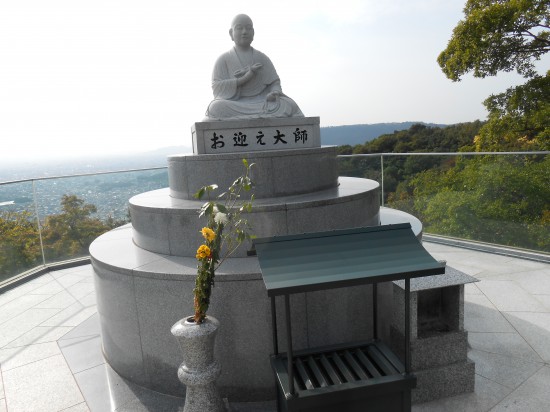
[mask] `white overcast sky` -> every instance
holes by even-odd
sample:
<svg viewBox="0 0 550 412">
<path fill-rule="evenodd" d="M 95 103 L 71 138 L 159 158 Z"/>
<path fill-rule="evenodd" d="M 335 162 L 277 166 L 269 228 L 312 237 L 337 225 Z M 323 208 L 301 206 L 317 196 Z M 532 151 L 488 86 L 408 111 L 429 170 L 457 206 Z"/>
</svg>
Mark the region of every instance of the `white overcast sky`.
<svg viewBox="0 0 550 412">
<path fill-rule="evenodd" d="M 191 145 L 190 125 L 201 120 L 212 96 L 210 78 L 213 64 L 218 55 L 232 46 L 228 31 L 233 16 L 239 13 L 250 14 L 256 30 L 253 46 L 267 54 L 274 63 L 281 78 L 284 92 L 296 101 L 306 116 L 320 116 L 322 126 L 388 122 L 419 121 L 449 124 L 487 118 L 482 101 L 491 94 L 523 82 L 519 76 L 510 74 L 484 79 L 473 79 L 470 75 L 457 84 L 446 79 L 436 62 L 437 56 L 445 47 L 457 22 L 462 19 L 465 0 L 281 0 L 274 2 L 257 1 L 109 0 L 0 0 L 0 162 L 34 156 L 108 154 L 149 150 L 165 146 Z"/>
</svg>

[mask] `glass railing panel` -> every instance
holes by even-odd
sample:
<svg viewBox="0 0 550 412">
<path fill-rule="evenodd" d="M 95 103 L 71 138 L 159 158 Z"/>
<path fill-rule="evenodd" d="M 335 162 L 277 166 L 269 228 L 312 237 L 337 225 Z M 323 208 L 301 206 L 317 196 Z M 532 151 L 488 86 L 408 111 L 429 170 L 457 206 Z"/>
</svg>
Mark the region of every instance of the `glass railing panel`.
<svg viewBox="0 0 550 412">
<path fill-rule="evenodd" d="M 354 177 L 370 179 L 379 182 L 382 187 L 380 193 L 382 197 L 383 189 L 383 178 L 382 180 L 383 163 L 380 155 L 365 156 L 347 155 L 338 157 L 338 170 L 339 176 L 348 177 Z M 380 201 L 383 205 L 383 200 L 381 197 Z"/>
<path fill-rule="evenodd" d="M 414 199 L 414 208 L 419 217 L 424 223 L 426 232 L 477 241 L 546 252 L 550 252 L 550 185 L 548 185 L 550 169 L 550 157 L 535 155 L 507 155 L 464 156 L 457 158 L 456 165 L 448 170 L 438 173 L 428 171 L 415 177 L 411 188 Z"/>
<path fill-rule="evenodd" d="M 546 154 L 457 154 L 439 155 L 410 153 L 406 154 L 384 154 L 381 169 L 383 173 L 380 179 L 383 189 L 383 205 L 405 211 L 419 218 L 423 223 L 425 233 L 441 235 L 457 238 L 527 249 L 550 253 L 550 157 Z M 339 162 L 351 163 L 349 158 L 340 158 Z M 364 177 L 373 172 L 366 166 Z M 380 160 L 379 156 L 368 158 Z"/>
<path fill-rule="evenodd" d="M 38 225 L 35 213 L 35 205 L 33 199 L 33 183 L 29 181 L 0 185 L 0 283 L 15 275 L 22 273 L 43 264 Z"/>
<path fill-rule="evenodd" d="M 35 183 L 38 214 L 40 218 L 45 259 L 49 263 L 88 256 L 88 248 L 92 241 L 100 235 L 114 228 L 129 222 L 128 200 L 136 194 L 166 187 L 168 186 L 167 169 L 156 169 L 59 178 L 40 180 Z"/>
</svg>

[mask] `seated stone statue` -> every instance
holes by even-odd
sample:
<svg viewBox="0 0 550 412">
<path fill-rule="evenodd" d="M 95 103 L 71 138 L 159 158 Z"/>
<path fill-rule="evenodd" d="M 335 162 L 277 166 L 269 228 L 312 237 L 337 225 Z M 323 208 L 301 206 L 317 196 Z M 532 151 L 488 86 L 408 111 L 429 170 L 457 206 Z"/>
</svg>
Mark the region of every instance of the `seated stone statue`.
<svg viewBox="0 0 550 412">
<path fill-rule="evenodd" d="M 247 15 L 239 14 L 233 20 L 229 33 L 234 43 L 234 47 L 218 58 L 213 69 L 212 84 L 214 99 L 208 106 L 205 121 L 275 117 L 303 117 L 304 115 L 294 101 L 282 93 L 280 81 L 274 66 L 268 57 L 261 52 L 251 47 L 254 36 L 254 30 L 252 20 Z"/>
</svg>

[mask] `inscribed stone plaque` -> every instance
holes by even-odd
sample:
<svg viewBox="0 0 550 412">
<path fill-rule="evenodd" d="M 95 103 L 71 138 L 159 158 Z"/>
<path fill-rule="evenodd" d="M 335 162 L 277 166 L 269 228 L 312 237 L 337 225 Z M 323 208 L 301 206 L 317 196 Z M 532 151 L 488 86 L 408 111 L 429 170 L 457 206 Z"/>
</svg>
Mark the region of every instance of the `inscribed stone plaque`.
<svg viewBox="0 0 550 412">
<path fill-rule="evenodd" d="M 300 118 L 272 118 L 203 122 L 195 123 L 192 128 L 193 150 L 195 154 L 210 154 L 281 150 L 312 148 L 321 147 L 320 136 L 319 117 L 302 117 Z"/>
</svg>

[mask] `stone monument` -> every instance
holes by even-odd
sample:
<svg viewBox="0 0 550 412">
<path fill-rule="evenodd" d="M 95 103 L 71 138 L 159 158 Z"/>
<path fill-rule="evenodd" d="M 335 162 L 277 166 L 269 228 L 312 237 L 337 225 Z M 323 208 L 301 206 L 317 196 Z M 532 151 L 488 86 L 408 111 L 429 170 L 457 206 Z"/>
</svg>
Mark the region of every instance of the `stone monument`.
<svg viewBox="0 0 550 412">
<path fill-rule="evenodd" d="M 212 77 L 212 87 L 215 99 L 208 106 L 205 121 L 218 120 L 280 117 L 303 117 L 302 112 L 294 101 L 282 93 L 281 83 L 274 66 L 269 58 L 264 54 L 251 46 L 254 36 L 253 22 L 248 15 L 240 14 L 233 19 L 229 33 L 234 43 L 233 48 L 219 57 L 214 66 Z"/>
<path fill-rule="evenodd" d="M 385 212 L 380 207 L 380 185 L 372 180 L 338 176 L 336 146 L 321 147 L 318 117 L 304 117 L 297 104 L 283 93 L 274 66 L 266 56 L 250 46 L 254 33 L 251 18 L 240 14 L 233 21 L 229 32 L 236 46 L 217 60 L 213 74 L 214 100 L 209 104 L 205 119 L 192 126 L 193 153 L 173 155 L 168 158 L 169 187 L 134 196 L 128 201 L 132 223 L 102 235 L 90 245 L 105 359 L 116 372 L 139 385 L 167 394 L 184 396 L 185 389 L 176 376 L 182 355 L 169 329 L 174 323 L 193 312 L 193 290 L 197 268 L 195 253 L 201 239 L 200 230 L 203 224 L 197 215 L 202 203 L 192 196 L 202 186 L 215 183 L 220 187 L 228 187 L 242 172 L 242 158 L 256 164 L 251 177 L 255 184 L 253 210 L 247 217 L 258 237 L 295 234 L 378 225 Z M 209 313 L 220 321 L 215 357 L 221 362 L 222 372 L 217 382 L 221 395 L 232 402 L 275 399 L 275 384 L 268 357 L 273 350 L 270 306 L 257 258 L 247 253 L 251 245 L 243 245 L 217 272 Z M 320 346 L 372 338 L 372 310 L 370 285 L 299 294 L 292 297 L 294 349 Z M 383 300 L 379 326 L 389 331 L 391 318 L 391 295 Z M 279 328 L 284 326 L 283 314 L 278 314 Z M 286 346 L 282 335 L 278 345 Z"/>
</svg>

